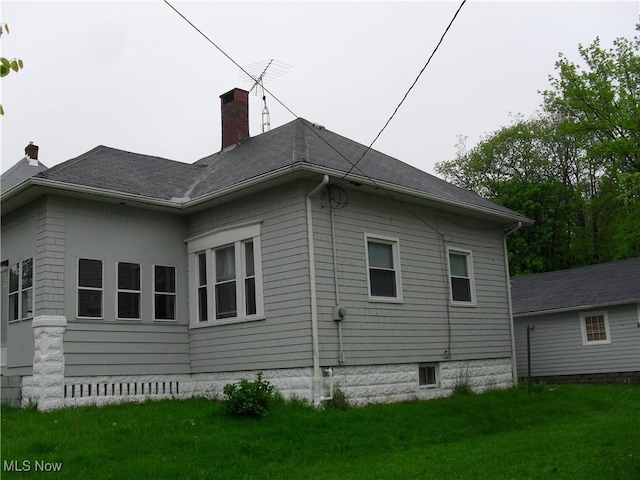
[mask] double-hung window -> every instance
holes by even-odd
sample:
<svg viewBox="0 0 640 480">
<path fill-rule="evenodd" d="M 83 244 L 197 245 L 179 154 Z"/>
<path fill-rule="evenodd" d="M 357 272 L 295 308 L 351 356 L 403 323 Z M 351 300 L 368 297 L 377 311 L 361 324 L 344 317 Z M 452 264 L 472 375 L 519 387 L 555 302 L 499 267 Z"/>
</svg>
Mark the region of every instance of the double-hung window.
<svg viewBox="0 0 640 480">
<path fill-rule="evenodd" d="M 141 319 L 140 305 L 141 301 L 141 273 L 140 264 L 136 263 L 118 262 L 117 267 L 117 281 L 118 285 L 117 296 L 117 317 L 120 319 Z"/>
<path fill-rule="evenodd" d="M 2 271 L 3 296 L 2 301 L 7 303 L 7 312 L 3 311 L 3 316 L 6 316 L 7 321 L 12 321 L 24 319 L 33 318 L 34 312 L 34 297 L 33 293 L 34 283 L 33 258 L 30 258 L 9 266 L 7 262 L 3 262 Z"/>
<path fill-rule="evenodd" d="M 187 241 L 190 255 L 190 289 L 192 325 L 219 324 L 261 318 L 263 314 L 261 251 L 260 245 L 260 223 L 254 223 L 233 228 L 220 230 L 196 237 Z"/>
<path fill-rule="evenodd" d="M 467 305 L 475 305 L 475 291 L 473 275 L 473 265 L 471 252 L 466 250 L 460 250 L 448 249 L 448 257 L 450 280 L 450 296 L 452 304 Z"/>
<path fill-rule="evenodd" d="M 156 265 L 154 268 L 154 318 L 157 320 L 176 320 L 176 268 L 171 266 L 162 266 Z"/>
<path fill-rule="evenodd" d="M 609 344 L 611 341 L 608 318 L 606 312 L 592 312 L 581 315 L 581 324 L 583 339 L 583 345 Z"/>
<path fill-rule="evenodd" d="M 368 292 L 370 300 L 379 301 L 402 301 L 400 269 L 399 252 L 398 239 L 394 238 L 375 236 L 365 234 L 367 277 Z"/>
<path fill-rule="evenodd" d="M 88 318 L 102 318 L 103 314 L 103 266 L 101 260 L 87 259 L 78 259 L 78 284 L 77 307 L 79 317 Z"/>
</svg>

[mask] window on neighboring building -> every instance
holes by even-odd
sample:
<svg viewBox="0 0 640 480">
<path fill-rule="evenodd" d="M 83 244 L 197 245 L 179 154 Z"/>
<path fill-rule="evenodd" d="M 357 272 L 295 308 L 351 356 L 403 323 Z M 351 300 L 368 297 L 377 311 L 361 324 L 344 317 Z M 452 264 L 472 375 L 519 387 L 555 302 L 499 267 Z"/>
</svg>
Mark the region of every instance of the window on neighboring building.
<svg viewBox="0 0 640 480">
<path fill-rule="evenodd" d="M 157 320 L 176 320 L 176 268 L 169 266 L 160 266 L 156 265 L 154 268 L 154 318 Z"/>
<path fill-rule="evenodd" d="M 117 267 L 117 318 L 122 319 L 141 319 L 140 305 L 141 301 L 141 273 L 140 264 L 136 263 L 118 262 Z"/>
<path fill-rule="evenodd" d="M 448 252 L 450 280 L 450 291 L 452 303 L 471 304 L 475 304 L 475 296 L 473 276 L 472 260 L 471 251 L 454 250 L 450 249 Z"/>
<path fill-rule="evenodd" d="M 103 304 L 103 268 L 101 260 L 85 259 L 78 259 L 78 292 L 77 305 L 79 317 L 94 318 L 102 318 Z"/>
<path fill-rule="evenodd" d="M 594 313 L 584 314 L 581 317 L 581 322 L 583 337 L 583 344 L 599 344 L 610 343 L 611 339 L 610 337 L 608 317 L 605 312 L 598 312 Z"/>
<path fill-rule="evenodd" d="M 2 262 L 2 317 L 7 322 L 25 319 L 33 318 L 34 312 L 34 282 L 33 257 L 9 266 L 8 261 Z"/>
<path fill-rule="evenodd" d="M 424 365 L 420 365 L 418 369 L 419 385 L 421 387 L 436 387 L 438 383 L 437 375 L 436 366 L 435 364 L 428 364 Z"/>
<path fill-rule="evenodd" d="M 365 235 L 367 253 L 366 258 L 368 274 L 368 291 L 370 299 L 387 301 L 392 300 L 402 300 L 400 280 L 398 239 L 383 238 Z"/>
<path fill-rule="evenodd" d="M 192 324 L 222 323 L 259 318 L 263 313 L 260 240 L 260 224 L 252 224 L 236 228 L 222 230 L 188 241 L 191 256 L 190 271 L 192 299 Z"/>
</svg>

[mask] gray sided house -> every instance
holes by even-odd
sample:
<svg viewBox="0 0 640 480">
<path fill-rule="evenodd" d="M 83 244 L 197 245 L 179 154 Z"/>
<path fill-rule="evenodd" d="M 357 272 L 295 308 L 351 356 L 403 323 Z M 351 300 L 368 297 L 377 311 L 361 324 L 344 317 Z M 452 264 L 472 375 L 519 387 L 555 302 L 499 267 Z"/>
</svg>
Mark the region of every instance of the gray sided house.
<svg viewBox="0 0 640 480">
<path fill-rule="evenodd" d="M 100 146 L 62 164 L 36 172 L 2 190 L 2 300 L 3 398 L 38 401 L 40 408 L 172 396 L 219 395 L 225 384 L 254 376 L 259 370 L 286 395 L 296 394 L 320 405 L 337 386 L 356 402 L 390 401 L 446 395 L 459 380 L 468 381 L 477 388 L 512 385 L 515 375 L 505 236 L 529 219 L 376 151 L 365 152 L 366 147 L 300 118 L 259 136 L 248 137 L 248 92 L 235 89 L 222 96 L 222 151 L 190 164 Z"/>
<path fill-rule="evenodd" d="M 523 377 L 528 371 L 527 339 L 527 327 L 534 327 L 530 332 L 530 352 L 532 376 L 547 381 L 599 382 L 608 381 L 640 383 L 640 257 L 584 267 L 513 278 L 512 283 L 512 296 L 515 327 L 518 373 Z"/>
</svg>

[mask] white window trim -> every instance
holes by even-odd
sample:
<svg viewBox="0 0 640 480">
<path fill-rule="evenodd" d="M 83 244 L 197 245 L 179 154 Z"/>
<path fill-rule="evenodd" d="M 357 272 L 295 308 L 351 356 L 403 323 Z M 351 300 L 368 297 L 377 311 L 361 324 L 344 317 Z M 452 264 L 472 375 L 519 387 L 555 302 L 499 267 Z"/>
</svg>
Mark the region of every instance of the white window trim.
<svg viewBox="0 0 640 480">
<path fill-rule="evenodd" d="M 261 220 L 213 230 L 185 240 L 189 257 L 189 286 L 190 328 L 197 328 L 255 321 L 264 319 L 264 305 L 262 271 Z M 236 246 L 235 262 L 236 272 L 236 288 L 238 315 L 234 317 L 219 319 L 215 319 L 215 288 L 213 252 L 217 248 L 232 244 Z M 244 291 L 244 254 L 243 243 L 248 240 L 252 240 L 254 247 L 256 305 L 256 313 L 251 315 L 245 313 L 246 309 Z M 210 320 L 199 322 L 198 317 L 198 256 L 198 255 L 205 252 L 207 261 L 207 309 Z"/>
<path fill-rule="evenodd" d="M 448 272 L 448 276 L 447 280 L 449 288 L 449 293 L 450 305 L 454 306 L 471 307 L 477 306 L 477 301 L 475 285 L 475 278 L 473 264 L 474 264 L 472 251 L 467 249 L 447 246 L 446 251 L 446 256 Z M 463 301 L 453 299 L 453 289 L 451 280 L 452 276 L 451 270 L 450 257 L 451 253 L 465 256 L 467 261 L 467 268 L 470 284 L 471 302 Z"/>
<path fill-rule="evenodd" d="M 402 281 L 400 257 L 400 245 L 399 238 L 382 235 L 368 233 L 364 233 L 364 249 L 366 269 L 366 278 L 368 299 L 370 302 L 393 303 L 403 303 Z M 371 293 L 370 271 L 369 262 L 368 241 L 392 245 L 392 250 L 394 266 L 394 270 L 396 274 L 396 297 L 391 297 L 373 296 Z"/>
<path fill-rule="evenodd" d="M 439 388 L 440 384 L 440 374 L 439 369 L 437 363 L 422 363 L 418 365 L 417 381 L 419 389 L 432 389 Z M 435 383 L 422 385 L 420 383 L 420 368 L 424 368 L 426 367 L 433 367 L 435 375 Z"/>
<path fill-rule="evenodd" d="M 178 321 L 178 299 L 177 295 L 178 289 L 178 282 L 177 267 L 173 265 L 152 264 L 152 288 L 153 292 L 152 299 L 152 305 L 153 317 L 154 321 L 161 322 L 172 322 L 174 323 Z M 156 309 L 155 304 L 156 294 L 169 296 L 170 295 L 174 296 L 175 302 L 174 319 L 160 319 L 156 318 Z M 156 292 L 156 277 L 155 279 L 156 271 L 156 267 L 169 268 L 173 268 L 174 274 L 174 278 L 175 292 Z"/>
<path fill-rule="evenodd" d="M 611 338 L 608 315 L 606 311 L 595 311 L 591 312 L 585 312 L 580 315 L 580 320 L 582 335 L 583 346 L 588 346 L 610 344 L 611 342 Z M 605 327 L 605 331 L 607 339 L 603 340 L 589 341 L 587 338 L 586 321 L 586 317 L 592 317 L 594 316 L 603 316 L 604 320 Z"/>
<path fill-rule="evenodd" d="M 143 312 L 143 298 L 142 294 L 143 288 L 143 272 L 141 263 L 128 261 L 116 261 L 115 264 L 116 282 L 115 289 L 116 293 L 115 298 L 115 313 L 117 321 L 125 322 L 130 321 L 135 322 L 139 322 L 142 320 Z M 140 290 L 119 289 L 119 264 L 124 263 L 138 265 L 140 278 L 139 277 L 140 285 Z M 139 295 L 139 303 L 138 307 L 139 311 L 139 317 L 119 317 L 119 293 L 133 293 Z M 103 269 L 103 276 L 104 274 L 104 267 Z"/>
<path fill-rule="evenodd" d="M 35 276 L 36 266 L 35 257 L 28 257 L 6 266 L 8 278 L 7 279 L 7 298 L 1 300 L 7 302 L 7 309 L 9 304 L 9 297 L 12 295 L 17 295 L 18 307 L 18 318 L 14 319 L 7 318 L 8 324 L 20 322 L 26 320 L 32 320 L 35 316 L 35 284 L 36 280 Z M 28 260 L 31 260 L 32 264 L 32 285 L 26 289 L 22 289 L 23 263 Z M 22 316 L 23 304 L 23 292 L 28 290 L 32 290 L 31 301 L 31 309 L 32 315 L 24 317 Z M 14 292 L 9 292 L 10 280 L 10 275 L 11 267 L 16 264 L 18 265 L 18 289 Z M 6 315 L 10 315 L 8 311 Z"/>
<path fill-rule="evenodd" d="M 95 320 L 104 320 L 105 294 L 104 289 L 105 281 L 105 264 L 104 260 L 100 259 L 84 257 L 78 257 L 76 264 L 76 302 L 75 300 L 76 308 L 76 317 L 80 319 Z M 84 287 L 79 285 L 79 266 L 80 260 L 91 260 L 100 261 L 102 266 L 101 288 L 93 287 Z M 101 316 L 95 317 L 80 316 L 79 311 L 79 293 L 80 289 L 85 290 L 99 291 L 102 292 L 101 299 Z"/>
</svg>

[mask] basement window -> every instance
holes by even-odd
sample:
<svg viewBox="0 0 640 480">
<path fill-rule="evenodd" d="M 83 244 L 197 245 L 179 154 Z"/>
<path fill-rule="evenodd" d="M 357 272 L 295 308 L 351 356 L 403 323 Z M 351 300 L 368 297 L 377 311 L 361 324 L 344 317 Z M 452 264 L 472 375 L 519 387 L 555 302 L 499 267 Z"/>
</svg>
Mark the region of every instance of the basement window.
<svg viewBox="0 0 640 480">
<path fill-rule="evenodd" d="M 419 386 L 425 388 L 433 388 L 437 387 L 438 383 L 437 373 L 437 369 L 435 364 L 427 364 L 419 366 L 418 371 Z"/>
</svg>

